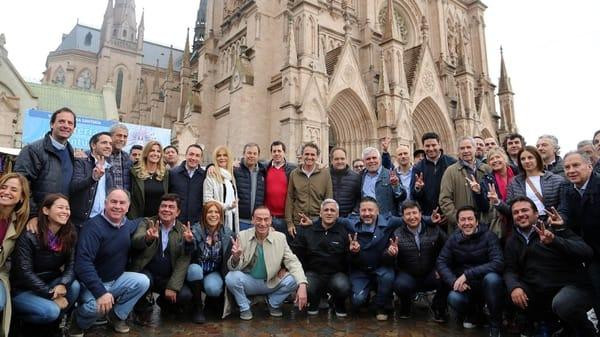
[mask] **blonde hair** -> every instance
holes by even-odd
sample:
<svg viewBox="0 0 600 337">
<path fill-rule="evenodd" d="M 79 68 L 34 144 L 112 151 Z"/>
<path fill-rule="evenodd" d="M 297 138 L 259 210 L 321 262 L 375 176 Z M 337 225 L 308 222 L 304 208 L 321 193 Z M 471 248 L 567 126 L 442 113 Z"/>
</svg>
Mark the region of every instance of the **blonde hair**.
<svg viewBox="0 0 600 337">
<path fill-rule="evenodd" d="M 25 177 L 20 174 L 14 172 L 3 175 L 0 179 L 0 186 L 5 184 L 8 181 L 12 179 L 17 179 L 21 186 L 21 201 L 17 203 L 11 213 L 16 216 L 15 230 L 18 236 L 21 233 L 27 222 L 29 218 L 30 210 L 29 198 L 30 192 L 29 182 Z M 8 220 L 11 221 L 10 217 Z"/>
<path fill-rule="evenodd" d="M 140 179 L 144 180 L 150 178 L 151 174 L 148 172 L 147 165 L 147 159 L 150 152 L 155 145 L 158 145 L 161 155 L 161 157 L 157 165 L 158 167 L 156 174 L 156 179 L 161 182 L 164 177 L 166 172 L 166 168 L 163 159 L 162 161 L 163 153 L 162 146 L 158 141 L 152 140 L 147 143 L 143 148 L 141 158 L 134 167 L 134 172 L 136 176 Z"/>
<path fill-rule="evenodd" d="M 492 157 L 493 156 L 498 155 L 502 157 L 507 165 L 509 162 L 508 156 L 506 153 L 503 149 L 499 148 L 493 148 L 488 151 L 486 156 L 488 159 Z"/>
<path fill-rule="evenodd" d="M 213 152 L 213 164 L 215 165 L 216 177 L 215 177 L 219 183 L 223 183 L 224 179 L 220 171 L 220 168 L 217 162 L 217 154 L 224 151 L 227 156 L 227 162 L 226 169 L 230 174 L 233 180 L 233 158 L 230 150 L 224 145 L 219 145 L 221 146 L 217 146 Z"/>
</svg>

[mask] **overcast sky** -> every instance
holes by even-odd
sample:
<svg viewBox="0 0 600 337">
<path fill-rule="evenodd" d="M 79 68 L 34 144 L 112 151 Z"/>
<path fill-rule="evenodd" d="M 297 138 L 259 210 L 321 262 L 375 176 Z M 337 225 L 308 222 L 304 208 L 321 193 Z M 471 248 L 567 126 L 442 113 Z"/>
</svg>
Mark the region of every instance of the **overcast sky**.
<svg viewBox="0 0 600 337">
<path fill-rule="evenodd" d="M 486 27 L 490 76 L 493 82 L 498 83 L 500 65 L 499 46 L 503 45 L 506 64 L 515 94 L 515 107 L 519 129 L 529 143 L 534 143 L 539 135 L 547 132 L 557 136 L 563 149 L 562 153 L 575 148 L 578 141 L 591 138 L 595 130 L 600 129 L 600 115 L 597 102 L 600 95 L 600 21 L 597 17 L 600 12 L 600 0 L 572 0 L 567 2 L 556 0 L 487 0 Z M 8 55 L 25 80 L 37 82 L 41 79 L 47 54 L 59 45 L 62 34 L 70 31 L 78 20 L 82 24 L 100 28 L 107 0 L 64 0 L 42 1 L 23 0 L 4 3 L 0 12 L 0 33 L 6 33 Z M 184 47 L 186 28 L 193 29 L 199 0 L 136 0 L 138 24 L 142 9 L 145 9 L 145 39 L 151 41 L 180 48 Z"/>
</svg>

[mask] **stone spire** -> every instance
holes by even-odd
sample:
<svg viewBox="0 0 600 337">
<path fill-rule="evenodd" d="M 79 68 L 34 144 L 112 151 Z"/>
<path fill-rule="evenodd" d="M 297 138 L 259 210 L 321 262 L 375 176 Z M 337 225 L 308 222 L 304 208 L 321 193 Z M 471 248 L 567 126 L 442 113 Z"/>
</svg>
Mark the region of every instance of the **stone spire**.
<svg viewBox="0 0 600 337">
<path fill-rule="evenodd" d="M 193 51 L 195 52 L 201 48 L 204 43 L 205 37 L 206 22 L 207 10 L 207 4 L 208 0 L 200 0 L 199 7 L 197 14 L 196 24 L 194 30 Z"/>
<path fill-rule="evenodd" d="M 190 49 L 189 36 L 189 28 L 187 28 L 186 42 L 185 44 L 182 62 L 182 68 L 190 68 L 190 54 L 189 47 Z"/>
<path fill-rule="evenodd" d="M 385 61 L 385 53 L 382 49 L 380 58 L 381 60 L 381 73 L 379 78 L 378 89 L 378 95 L 385 94 L 389 94 L 390 92 L 389 83 L 388 79 L 386 66 Z"/>
<path fill-rule="evenodd" d="M 387 0 L 386 20 L 383 35 L 383 41 L 392 40 L 402 41 L 402 37 L 395 17 L 394 6 L 394 0 Z"/>
<path fill-rule="evenodd" d="M 297 57 L 296 42 L 295 38 L 294 29 L 293 19 L 290 14 L 288 26 L 288 39 L 287 37 L 288 42 L 286 58 L 284 64 L 286 65 L 293 66 L 297 66 Z"/>
<path fill-rule="evenodd" d="M 136 32 L 137 28 L 136 20 L 135 7 L 135 0 L 116 0 L 113 12 L 113 22 L 114 26 L 117 30 L 117 38 L 122 40 L 131 41 L 135 41 Z"/>
<path fill-rule="evenodd" d="M 112 36 L 113 26 L 113 0 L 108 0 L 107 5 L 104 16 L 101 31 L 101 43 L 103 43 L 110 40 Z"/>
<path fill-rule="evenodd" d="M 501 66 L 499 84 L 499 89 L 498 94 L 511 93 L 512 93 L 512 88 L 511 84 L 510 79 L 507 72 L 503 55 L 503 49 L 504 48 L 500 47 L 501 59 Z"/>
<path fill-rule="evenodd" d="M 143 9 L 142 12 L 140 23 L 138 27 L 137 38 L 138 51 L 139 50 L 143 50 L 143 45 L 145 26 L 145 22 L 144 18 L 145 14 Z"/>
<path fill-rule="evenodd" d="M 170 47 L 170 51 L 168 63 L 167 74 L 167 78 L 166 78 L 168 82 L 172 82 L 174 77 L 174 70 L 173 59 L 173 55 L 172 44 Z"/>
</svg>

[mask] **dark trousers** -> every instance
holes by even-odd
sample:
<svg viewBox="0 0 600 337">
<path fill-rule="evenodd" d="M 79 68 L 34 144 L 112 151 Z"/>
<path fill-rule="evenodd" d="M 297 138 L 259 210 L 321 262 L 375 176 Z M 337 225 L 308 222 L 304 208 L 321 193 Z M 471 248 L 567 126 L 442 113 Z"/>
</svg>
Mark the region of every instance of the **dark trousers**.
<svg viewBox="0 0 600 337">
<path fill-rule="evenodd" d="M 390 267 L 380 267 L 372 271 L 352 270 L 350 273 L 350 279 L 352 287 L 352 305 L 356 308 L 366 304 L 369 298 L 370 291 L 375 288 L 377 289 L 373 302 L 377 307 L 382 308 L 391 303 L 394 279 L 394 270 Z"/>
<path fill-rule="evenodd" d="M 394 283 L 394 289 L 400 300 L 403 306 L 409 305 L 418 291 L 427 291 L 436 290 L 432 305 L 433 309 L 445 311 L 447 304 L 447 297 L 449 292 L 449 288 L 445 284 L 440 278 L 436 276 L 435 270 L 432 270 L 429 274 L 421 277 L 416 277 L 408 273 L 401 271 L 397 271 Z"/>
<path fill-rule="evenodd" d="M 591 282 L 593 286 L 594 294 L 594 300 L 593 307 L 597 317 L 600 319 L 600 257 L 595 256 L 588 270 Z M 600 167 L 600 160 L 598 165 Z"/>
<path fill-rule="evenodd" d="M 320 300 L 325 292 L 329 292 L 333 298 L 336 306 L 343 306 L 346 298 L 351 294 L 351 286 L 350 281 L 347 275 L 340 272 L 333 274 L 320 274 L 309 270 L 306 274 L 308 282 L 308 300 L 311 305 L 318 305 Z"/>
<path fill-rule="evenodd" d="M 153 275 L 150 271 L 146 270 L 142 270 L 142 274 L 146 275 L 150 281 L 150 285 L 148 289 L 148 293 L 154 292 L 159 294 L 158 303 L 159 305 L 165 303 L 172 303 L 164 298 L 166 288 L 169 280 L 168 278 L 161 277 L 157 275 Z M 193 296 L 191 291 L 189 287 L 184 283 L 181 289 L 177 293 L 176 302 L 177 303 L 173 304 L 178 306 L 187 304 L 191 302 Z M 141 298 L 143 300 L 145 296 Z"/>
<path fill-rule="evenodd" d="M 469 313 L 474 313 L 479 310 L 478 305 L 482 304 L 482 300 L 486 304 L 490 313 L 490 326 L 494 328 L 500 328 L 502 316 L 502 309 L 505 298 L 505 291 L 503 279 L 498 273 L 489 273 L 479 280 L 468 280 L 467 283 L 471 289 L 463 292 L 451 291 L 448 296 L 448 303 L 452 309 L 456 311 L 459 317 L 463 318 Z"/>
</svg>

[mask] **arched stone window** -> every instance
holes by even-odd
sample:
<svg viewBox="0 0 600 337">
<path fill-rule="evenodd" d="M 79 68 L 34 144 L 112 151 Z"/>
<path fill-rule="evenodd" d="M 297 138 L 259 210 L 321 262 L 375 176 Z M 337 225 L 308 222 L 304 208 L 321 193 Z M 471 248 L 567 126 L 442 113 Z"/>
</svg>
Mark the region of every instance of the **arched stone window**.
<svg viewBox="0 0 600 337">
<path fill-rule="evenodd" d="M 123 71 L 119 69 L 117 77 L 116 92 L 116 100 L 117 108 L 120 109 L 122 96 L 123 86 Z"/>
</svg>

